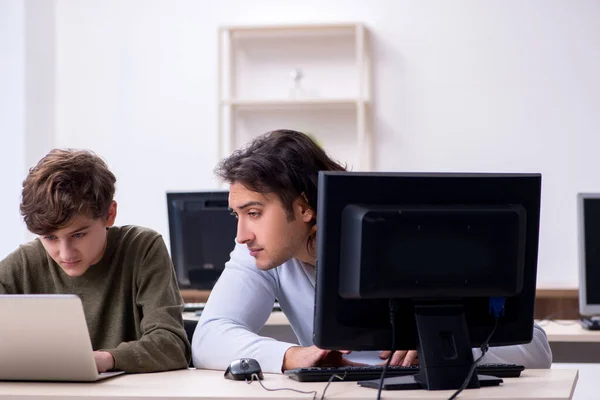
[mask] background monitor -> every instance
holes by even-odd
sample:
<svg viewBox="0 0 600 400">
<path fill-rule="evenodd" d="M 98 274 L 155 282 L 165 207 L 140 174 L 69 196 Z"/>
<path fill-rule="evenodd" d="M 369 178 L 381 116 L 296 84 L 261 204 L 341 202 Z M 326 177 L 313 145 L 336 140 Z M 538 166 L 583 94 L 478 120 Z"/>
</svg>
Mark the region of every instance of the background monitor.
<svg viewBox="0 0 600 400">
<path fill-rule="evenodd" d="M 317 271 L 314 342 L 319 348 L 339 350 L 360 350 L 419 349 L 421 386 L 432 389 L 451 389 L 464 380 L 473 362 L 471 347 L 481 346 L 494 331 L 489 344 L 493 346 L 521 344 L 532 341 L 539 230 L 541 185 L 541 174 L 372 173 L 350 172 L 320 172 L 317 217 Z M 490 302 L 505 297 L 503 315 L 497 320 L 490 312 Z M 396 330 L 390 323 L 390 299 L 394 299 Z"/>
<path fill-rule="evenodd" d="M 579 266 L 579 310 L 581 315 L 586 316 L 595 316 L 600 315 L 600 193 L 579 193 L 578 198 Z"/>
<path fill-rule="evenodd" d="M 167 197 L 171 255 L 180 288 L 190 288 L 206 290 L 211 290 L 222 272 L 231 252 L 235 245 L 237 222 L 228 209 L 228 191 L 217 192 L 167 193 Z"/>
</svg>

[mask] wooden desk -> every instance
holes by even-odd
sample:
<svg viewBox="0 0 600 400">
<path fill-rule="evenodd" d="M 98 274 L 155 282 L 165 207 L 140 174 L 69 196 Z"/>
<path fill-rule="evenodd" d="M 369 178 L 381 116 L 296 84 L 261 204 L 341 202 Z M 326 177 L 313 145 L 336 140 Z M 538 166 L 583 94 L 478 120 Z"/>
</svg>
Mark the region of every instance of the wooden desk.
<svg viewBox="0 0 600 400">
<path fill-rule="evenodd" d="M 583 328 L 580 324 L 578 320 L 555 320 L 551 321 L 538 321 L 545 331 L 552 350 L 554 362 L 569 363 L 600 363 L 600 331 L 590 331 Z M 271 314 L 260 334 L 266 336 L 272 337 L 278 340 L 291 343 L 297 343 L 297 339 L 290 326 L 288 320 L 283 312 L 278 311 Z M 184 313 L 184 319 L 199 319 L 194 313 Z"/>
<path fill-rule="evenodd" d="M 578 293 L 578 288 L 560 289 L 550 289 L 538 288 L 536 291 L 536 298 L 534 318 L 538 319 L 547 318 L 550 314 L 553 318 L 570 319 L 574 319 L 579 317 Z M 191 303 L 202 302 L 206 302 L 210 295 L 210 290 L 181 289 L 180 291 L 185 302 Z"/>
<path fill-rule="evenodd" d="M 289 322 L 287 318 L 283 312 L 279 311 L 276 311 L 271 313 L 271 314 L 265 325 L 270 326 L 289 326 Z M 183 312 L 183 318 L 187 320 L 199 320 L 200 317 L 193 312 Z"/>
<path fill-rule="evenodd" d="M 580 324 L 578 320 L 555 320 L 551 321 L 536 321 L 542 326 L 546 333 L 552 349 L 555 362 L 600 362 L 600 331 L 590 331 L 583 328 Z M 283 341 L 296 343 L 296 339 L 295 335 L 291 329 L 288 320 L 283 312 L 278 311 L 272 313 L 265 325 L 261 334 Z M 200 318 L 193 313 L 184 313 L 184 319 L 198 320 Z"/>
<path fill-rule="evenodd" d="M 600 331 L 591 331 L 583 328 L 578 320 L 555 320 L 553 321 L 539 321 L 538 323 L 546 332 L 549 342 L 567 342 L 574 343 L 572 342 L 600 343 Z"/>
<path fill-rule="evenodd" d="M 546 332 L 553 355 L 553 362 L 566 363 L 600 363 L 600 331 L 590 331 L 583 328 L 580 324 L 578 320 L 556 320 L 554 321 L 542 321 L 538 322 Z"/>
<path fill-rule="evenodd" d="M 17 398 L 23 399 L 66 400 L 90 399 L 99 400 L 138 400 L 148 398 L 174 399 L 235 399 L 240 398 L 309 399 L 313 396 L 287 391 L 270 392 L 263 389 L 256 381 L 249 385 L 242 381 L 235 381 L 224 379 L 222 371 L 196 370 L 190 369 L 163 373 L 122 375 L 96 383 L 50 383 L 0 382 L 0 399 Z M 548 370 L 525 370 L 520 378 L 506 378 L 503 386 L 462 391 L 460 398 L 524 399 L 564 400 L 571 399 L 578 380 L 578 369 L 550 369 Z M 356 382 L 337 382 L 330 385 L 326 393 L 327 399 L 372 399 L 376 397 L 376 390 L 357 386 Z M 264 385 L 268 388 L 292 388 L 304 391 L 317 391 L 319 399 L 327 383 L 301 383 L 279 374 L 265 374 Z M 446 399 L 454 392 L 450 391 L 383 391 L 384 398 L 423 399 Z"/>
<path fill-rule="evenodd" d="M 283 312 L 279 311 L 272 312 L 264 327 L 259 331 L 259 335 L 273 338 L 279 341 L 295 344 L 299 344 L 297 338 L 290 325 L 288 320 Z M 187 320 L 199 320 L 199 316 L 192 312 L 183 312 L 183 318 Z"/>
</svg>

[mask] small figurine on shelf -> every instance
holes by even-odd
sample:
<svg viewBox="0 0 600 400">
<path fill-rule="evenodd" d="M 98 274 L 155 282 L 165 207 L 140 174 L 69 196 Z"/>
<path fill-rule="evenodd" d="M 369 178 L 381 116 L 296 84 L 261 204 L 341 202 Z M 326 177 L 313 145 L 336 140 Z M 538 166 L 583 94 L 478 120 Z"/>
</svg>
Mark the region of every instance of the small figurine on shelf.
<svg viewBox="0 0 600 400">
<path fill-rule="evenodd" d="M 307 92 L 302 86 L 301 80 L 305 77 L 301 68 L 296 68 L 291 71 L 290 75 L 294 82 L 293 86 L 290 90 L 289 96 L 293 99 L 302 98 L 307 97 Z"/>
</svg>

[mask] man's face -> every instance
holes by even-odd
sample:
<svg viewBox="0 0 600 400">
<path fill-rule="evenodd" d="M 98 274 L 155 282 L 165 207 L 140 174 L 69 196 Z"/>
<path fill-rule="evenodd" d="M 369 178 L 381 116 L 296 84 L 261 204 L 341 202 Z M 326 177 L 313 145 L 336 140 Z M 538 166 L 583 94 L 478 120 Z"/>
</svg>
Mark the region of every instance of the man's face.
<svg viewBox="0 0 600 400">
<path fill-rule="evenodd" d="M 45 249 L 50 256 L 61 268 L 66 274 L 72 277 L 82 276 L 91 266 L 99 262 L 103 256 L 107 240 L 107 234 L 106 227 L 113 226 L 116 215 L 116 202 L 113 202 L 110 208 L 106 218 L 100 218 L 94 219 L 84 215 L 79 215 L 73 218 L 67 226 L 56 231 L 51 234 L 39 236 Z"/>
<path fill-rule="evenodd" d="M 234 183 L 230 185 L 229 200 L 229 207 L 238 219 L 236 242 L 246 244 L 251 254 L 256 260 L 257 267 L 262 270 L 272 269 L 293 258 L 298 258 L 304 261 L 310 262 L 307 249 L 307 241 L 311 228 L 310 222 L 314 217 L 312 210 L 296 201 L 293 206 L 295 219 L 291 221 L 287 212 L 278 196 L 274 194 L 263 194 L 250 190 L 240 183 Z"/>
</svg>

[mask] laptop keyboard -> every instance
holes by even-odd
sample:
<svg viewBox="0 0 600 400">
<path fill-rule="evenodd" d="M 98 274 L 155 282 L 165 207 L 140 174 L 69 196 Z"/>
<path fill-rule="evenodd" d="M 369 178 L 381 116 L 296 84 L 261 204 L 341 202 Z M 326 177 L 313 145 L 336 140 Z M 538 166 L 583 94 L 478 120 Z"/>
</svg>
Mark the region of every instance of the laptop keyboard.
<svg viewBox="0 0 600 400">
<path fill-rule="evenodd" d="M 344 376 L 344 381 L 357 381 L 377 379 L 381 377 L 383 365 L 377 365 L 375 366 L 359 366 L 337 367 L 315 367 L 294 369 L 285 371 L 284 374 L 293 379 L 302 382 L 327 382 L 334 375 Z M 481 375 L 488 375 L 500 378 L 506 378 L 519 377 L 521 373 L 525 368 L 521 365 L 511 364 L 481 364 L 476 367 L 477 373 Z M 420 367 L 417 365 L 408 367 L 398 366 L 389 366 L 386 372 L 386 377 L 413 375 L 420 371 Z"/>
</svg>

